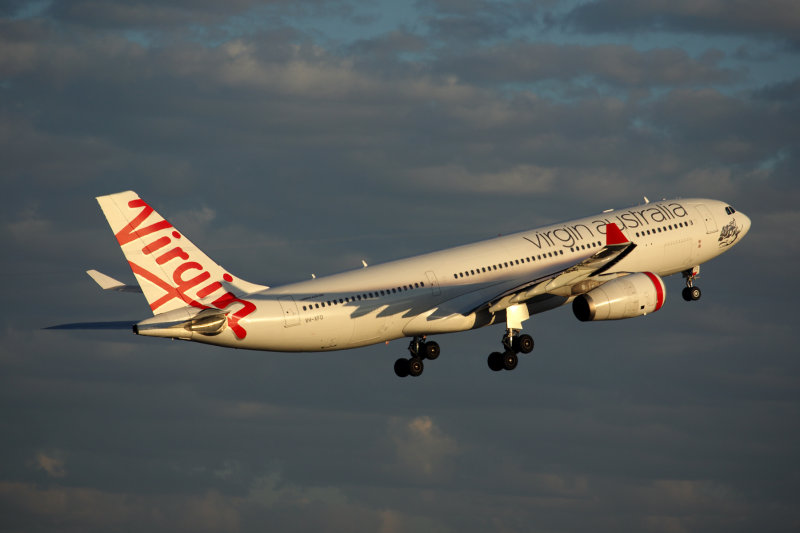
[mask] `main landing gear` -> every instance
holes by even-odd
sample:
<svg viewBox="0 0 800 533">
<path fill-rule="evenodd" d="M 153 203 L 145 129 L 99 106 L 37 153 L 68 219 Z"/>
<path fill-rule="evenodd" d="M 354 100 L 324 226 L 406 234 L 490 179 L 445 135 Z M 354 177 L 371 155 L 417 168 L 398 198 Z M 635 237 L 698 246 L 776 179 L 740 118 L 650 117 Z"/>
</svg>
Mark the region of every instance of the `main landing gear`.
<svg viewBox="0 0 800 533">
<path fill-rule="evenodd" d="M 423 359 L 435 360 L 440 354 L 440 346 L 434 341 L 425 342 L 423 337 L 414 337 L 411 341 L 408 348 L 411 355 L 409 359 L 403 358 L 398 358 L 394 365 L 394 371 L 398 377 L 405 377 L 410 376 L 415 377 L 421 375 L 424 369 Z"/>
<path fill-rule="evenodd" d="M 502 343 L 505 349 L 504 353 L 494 352 L 489 355 L 487 360 L 489 368 L 493 371 L 508 370 L 513 370 L 518 366 L 518 353 L 528 354 L 534 349 L 534 339 L 529 335 L 525 334 L 519 335 L 519 331 L 514 329 L 507 329 L 502 339 Z"/>
<path fill-rule="evenodd" d="M 685 301 L 698 301 L 701 297 L 701 291 L 699 287 L 694 286 L 694 280 L 699 274 L 699 265 L 682 272 L 682 274 L 686 281 L 686 286 L 682 291 L 682 296 Z"/>
<path fill-rule="evenodd" d="M 518 363 L 518 354 L 529 354 L 534 348 L 534 340 L 530 335 L 520 334 L 520 330 L 514 329 L 507 329 L 502 339 L 502 343 L 504 347 L 504 352 L 494 352 L 488 356 L 488 365 L 491 370 L 495 371 L 516 369 Z M 398 377 L 417 376 L 421 375 L 424 369 L 423 359 L 434 360 L 440 355 L 440 346 L 434 341 L 425 341 L 423 337 L 414 337 L 409 344 L 410 358 L 398 358 L 394 365 L 394 371 Z"/>
</svg>

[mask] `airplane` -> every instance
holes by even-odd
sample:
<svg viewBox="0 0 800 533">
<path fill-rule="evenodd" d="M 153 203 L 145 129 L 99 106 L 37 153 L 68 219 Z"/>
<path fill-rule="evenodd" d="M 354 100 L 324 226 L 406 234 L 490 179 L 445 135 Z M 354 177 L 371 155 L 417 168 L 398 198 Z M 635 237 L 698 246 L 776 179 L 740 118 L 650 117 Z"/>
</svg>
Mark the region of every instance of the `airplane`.
<svg viewBox="0 0 800 533">
<path fill-rule="evenodd" d="M 581 321 L 615 320 L 642 316 L 659 310 L 666 300 L 664 277 L 679 273 L 686 279 L 682 299 L 696 302 L 702 294 L 695 282 L 701 265 L 737 245 L 750 229 L 751 219 L 725 202 L 702 198 L 664 200 L 616 210 L 413 257 L 362 268 L 274 287 L 245 282 L 214 262 L 132 190 L 96 198 L 139 285 L 127 285 L 95 270 L 86 271 L 105 290 L 143 293 L 154 316 L 128 325 L 138 335 L 186 340 L 225 347 L 282 352 L 321 352 L 350 349 L 409 337 L 409 357 L 398 358 L 393 367 L 397 377 L 421 376 L 425 360 L 432 361 L 440 355 L 440 345 L 428 337 L 505 323 L 501 351 L 493 351 L 486 360 L 491 371 L 512 370 L 518 366 L 518 355 L 532 352 L 535 340 L 523 332 L 523 323 L 533 315 L 571 303 L 574 315 Z"/>
</svg>

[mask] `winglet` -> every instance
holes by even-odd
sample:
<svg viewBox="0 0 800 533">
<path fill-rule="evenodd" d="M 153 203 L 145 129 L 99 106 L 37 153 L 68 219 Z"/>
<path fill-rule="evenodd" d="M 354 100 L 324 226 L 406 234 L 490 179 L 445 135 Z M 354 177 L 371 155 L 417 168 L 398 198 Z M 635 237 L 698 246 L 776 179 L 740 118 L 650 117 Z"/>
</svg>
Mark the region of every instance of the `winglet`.
<svg viewBox="0 0 800 533">
<path fill-rule="evenodd" d="M 606 226 L 606 235 L 607 239 L 606 246 L 629 243 L 629 241 L 615 223 L 607 223 Z"/>
</svg>

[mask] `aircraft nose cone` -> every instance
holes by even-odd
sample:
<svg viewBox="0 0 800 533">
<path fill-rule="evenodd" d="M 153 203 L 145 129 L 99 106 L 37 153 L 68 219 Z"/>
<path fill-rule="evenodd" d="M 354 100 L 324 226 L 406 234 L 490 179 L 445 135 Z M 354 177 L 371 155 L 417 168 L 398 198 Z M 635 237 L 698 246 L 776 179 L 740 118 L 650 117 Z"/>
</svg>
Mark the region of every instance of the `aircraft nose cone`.
<svg viewBox="0 0 800 533">
<path fill-rule="evenodd" d="M 740 220 L 742 227 L 741 233 L 741 237 L 744 237 L 748 232 L 751 226 L 751 222 L 750 218 L 745 215 L 740 213 L 741 217 L 741 220 Z"/>
</svg>

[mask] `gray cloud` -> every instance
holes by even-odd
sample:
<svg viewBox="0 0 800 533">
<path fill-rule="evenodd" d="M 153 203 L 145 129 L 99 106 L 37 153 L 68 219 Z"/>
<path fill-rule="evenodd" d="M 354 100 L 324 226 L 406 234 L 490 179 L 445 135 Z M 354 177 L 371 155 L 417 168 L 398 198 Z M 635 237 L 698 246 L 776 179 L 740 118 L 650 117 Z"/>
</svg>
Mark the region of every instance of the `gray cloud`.
<svg viewBox="0 0 800 533">
<path fill-rule="evenodd" d="M 596 0 L 578 6 L 565 17 L 566 22 L 581 31 L 604 32 L 660 30 L 665 31 L 730 34 L 740 34 L 777 39 L 784 39 L 797 44 L 800 37 L 800 7 L 791 0 L 771 0 L 755 3 L 744 0 L 725 1 L 721 0 L 708 0 L 700 3 L 687 0 L 674 1 L 658 0 L 641 1 L 633 0 Z"/>
<path fill-rule="evenodd" d="M 212 0 L 193 1 L 179 0 L 158 1 L 148 0 L 135 2 L 117 1 L 80 0 L 71 2 L 53 2 L 43 14 L 59 21 L 84 26 L 109 29 L 130 28 L 164 29 L 191 24 L 208 24 L 227 20 L 259 4 L 285 4 L 280 0 L 264 2 L 257 0 L 234 0 L 221 4 Z"/>
<path fill-rule="evenodd" d="M 425 21 L 434 39 L 464 44 L 505 37 L 515 28 L 539 25 L 544 9 L 554 4 L 553 0 L 539 0 L 532 2 L 515 1 L 498 3 L 485 0 L 471 0 L 463 2 L 457 2 L 449 0 L 424 0 L 417 3 L 428 16 Z"/>
<path fill-rule="evenodd" d="M 599 45 L 557 45 L 549 43 L 515 42 L 476 50 L 473 54 L 446 57 L 437 66 L 437 70 L 452 72 L 467 81 L 484 84 L 505 83 L 528 83 L 546 80 L 573 81 L 578 78 L 591 78 L 601 83 L 625 87 L 654 87 L 727 83 L 739 77 L 737 73 L 718 65 L 725 55 L 712 49 L 696 60 L 680 49 L 658 49 L 642 52 L 631 47 L 613 44 Z"/>
</svg>

